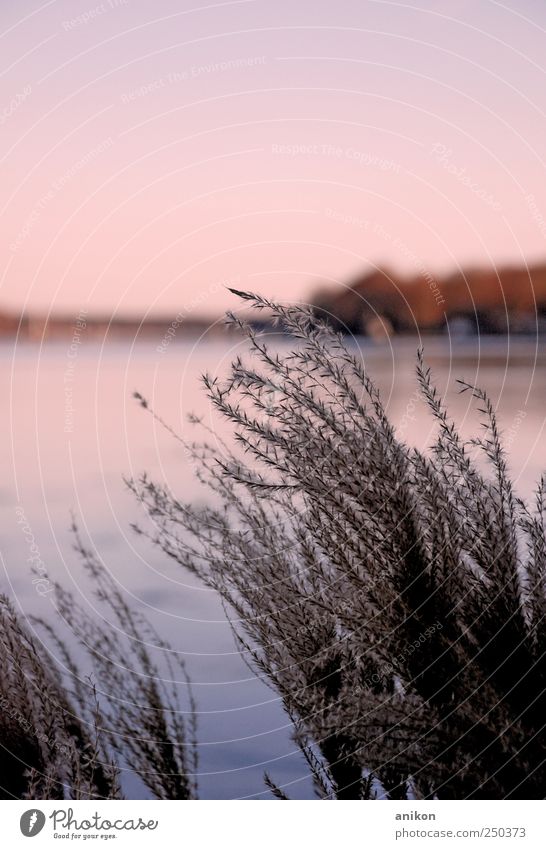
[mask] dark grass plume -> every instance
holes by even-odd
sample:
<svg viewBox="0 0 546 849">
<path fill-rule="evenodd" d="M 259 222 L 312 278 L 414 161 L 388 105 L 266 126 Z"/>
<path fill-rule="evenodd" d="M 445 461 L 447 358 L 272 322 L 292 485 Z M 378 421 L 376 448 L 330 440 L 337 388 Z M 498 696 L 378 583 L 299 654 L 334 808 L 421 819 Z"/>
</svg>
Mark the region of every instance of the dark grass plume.
<svg viewBox="0 0 546 849">
<path fill-rule="evenodd" d="M 142 616 L 132 610 L 97 556 L 84 545 L 75 527 L 76 548 L 92 583 L 102 616 L 92 614 L 59 584 L 55 584 L 56 616 L 54 622 L 36 622 L 47 641 L 40 639 L 22 621 L 7 598 L 0 596 L 0 794 L 1 798 L 60 799 L 123 798 L 122 779 L 126 771 L 135 773 L 147 789 L 142 794 L 161 799 L 187 799 L 197 797 L 197 752 L 194 702 L 183 662 Z"/>
<path fill-rule="evenodd" d="M 197 462 L 199 479 L 213 492 L 212 507 L 187 503 L 145 476 L 130 484 L 152 519 L 148 534 L 172 558 L 219 592 L 229 609 L 243 655 L 281 697 L 320 798 L 544 798 L 546 787 L 546 638 L 544 478 L 530 507 L 517 498 L 511 483 L 495 411 L 486 393 L 462 383 L 462 391 L 472 392 L 482 419 L 480 436 L 463 442 L 436 389 L 421 351 L 417 361 L 417 382 L 438 428 L 435 442 L 425 454 L 399 440 L 368 372 L 342 339 L 303 307 L 285 307 L 249 293 L 234 292 L 258 310 L 264 310 L 296 341 L 289 353 L 270 350 L 262 336 L 235 314 L 228 319 L 248 337 L 249 356 L 236 358 L 226 379 L 205 377 L 206 392 L 220 415 L 231 424 L 236 442 L 232 451 L 215 440 L 184 445 Z M 286 791 L 269 774 L 265 781 L 275 797 L 284 800 Z"/>
</svg>

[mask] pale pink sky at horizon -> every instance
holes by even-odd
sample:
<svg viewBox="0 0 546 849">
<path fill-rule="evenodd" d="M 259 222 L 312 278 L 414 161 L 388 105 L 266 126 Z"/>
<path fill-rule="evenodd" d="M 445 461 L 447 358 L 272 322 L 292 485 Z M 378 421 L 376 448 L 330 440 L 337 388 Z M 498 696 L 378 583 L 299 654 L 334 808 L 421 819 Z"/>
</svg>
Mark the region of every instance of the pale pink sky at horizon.
<svg viewBox="0 0 546 849">
<path fill-rule="evenodd" d="M 516 2 L 425 0 L 414 4 L 376 0 L 329 3 L 252 0 L 218 3 L 128 0 L 52 0 L 46 3 L 23 1 L 0 8 L 0 120 L 2 171 L 0 250 L 2 261 L 0 309 L 147 313 L 180 311 L 214 314 L 232 304 L 223 282 L 285 299 L 305 299 L 322 282 L 344 286 L 354 275 L 380 264 L 411 275 L 422 265 L 443 273 L 460 266 L 546 261 L 546 185 L 545 174 L 546 86 L 544 82 L 546 7 L 537 0 Z"/>
</svg>

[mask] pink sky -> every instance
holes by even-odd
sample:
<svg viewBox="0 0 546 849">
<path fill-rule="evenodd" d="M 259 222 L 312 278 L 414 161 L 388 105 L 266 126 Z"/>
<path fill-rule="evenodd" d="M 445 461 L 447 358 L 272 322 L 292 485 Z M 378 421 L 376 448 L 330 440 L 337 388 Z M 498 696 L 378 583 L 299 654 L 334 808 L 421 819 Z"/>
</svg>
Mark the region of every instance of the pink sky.
<svg viewBox="0 0 546 849">
<path fill-rule="evenodd" d="M 1 269 L 0 307 L 131 312 L 192 310 L 212 314 L 231 304 L 222 282 L 288 299 L 306 298 L 320 280 L 340 285 L 355 273 L 380 263 L 413 274 L 418 262 L 440 272 L 462 265 L 546 260 L 546 184 L 544 166 L 546 91 L 544 72 L 546 9 L 542 0 L 513 0 L 505 4 L 483 0 L 425 0 L 414 4 L 376 0 L 308 2 L 252 0 L 211 4 L 170 0 L 76 0 L 44 3 L 23 0 L 0 7 Z"/>
</svg>

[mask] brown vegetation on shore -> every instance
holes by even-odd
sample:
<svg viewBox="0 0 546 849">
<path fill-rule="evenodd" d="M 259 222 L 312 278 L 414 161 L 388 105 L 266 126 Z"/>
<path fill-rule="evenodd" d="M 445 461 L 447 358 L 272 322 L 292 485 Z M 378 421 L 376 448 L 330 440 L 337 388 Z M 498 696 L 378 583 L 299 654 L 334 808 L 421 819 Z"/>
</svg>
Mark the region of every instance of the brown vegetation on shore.
<svg viewBox="0 0 546 849">
<path fill-rule="evenodd" d="M 311 300 L 318 312 L 337 329 L 365 335 L 378 328 L 378 322 L 383 321 L 386 332 L 412 333 L 432 331 L 441 332 L 456 320 L 465 323 L 465 332 L 514 333 L 522 332 L 533 333 L 544 329 L 546 310 L 546 264 L 528 267 L 503 267 L 491 269 L 468 269 L 442 277 L 433 276 L 423 268 L 419 274 L 409 278 L 402 277 L 386 270 L 377 270 L 363 275 L 343 288 L 324 287 L 315 293 Z"/>
</svg>

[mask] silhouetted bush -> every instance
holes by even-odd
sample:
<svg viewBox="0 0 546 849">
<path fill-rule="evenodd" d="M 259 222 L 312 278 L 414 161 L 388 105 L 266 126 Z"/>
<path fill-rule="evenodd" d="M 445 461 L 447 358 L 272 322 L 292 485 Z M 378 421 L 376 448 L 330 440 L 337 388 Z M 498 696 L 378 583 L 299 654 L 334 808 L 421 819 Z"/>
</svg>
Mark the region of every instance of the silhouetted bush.
<svg viewBox="0 0 546 849">
<path fill-rule="evenodd" d="M 417 381 L 438 427 L 437 440 L 425 454 L 398 440 L 371 377 L 343 340 L 304 309 L 282 307 L 258 296 L 237 292 L 255 308 L 268 312 L 296 341 L 291 352 L 273 352 L 253 329 L 234 315 L 229 319 L 249 337 L 249 357 L 235 359 L 227 379 L 205 378 L 208 395 L 222 417 L 232 424 L 237 445 L 231 450 L 213 437 L 207 444 L 183 444 L 197 463 L 201 480 L 213 491 L 212 507 L 182 502 L 166 487 L 144 477 L 130 485 L 150 515 L 153 529 L 144 531 L 169 555 L 219 593 L 230 609 L 242 652 L 277 690 L 294 725 L 294 736 L 308 760 L 318 795 L 323 798 L 468 798 L 543 798 L 545 790 L 545 592 L 544 479 L 538 488 L 535 511 L 516 497 L 509 477 L 494 408 L 484 392 L 462 383 L 461 390 L 473 392 L 484 420 L 482 436 L 465 444 L 447 414 L 420 352 L 417 364 Z M 286 797 L 269 776 L 266 781 L 278 799 Z"/>
</svg>

